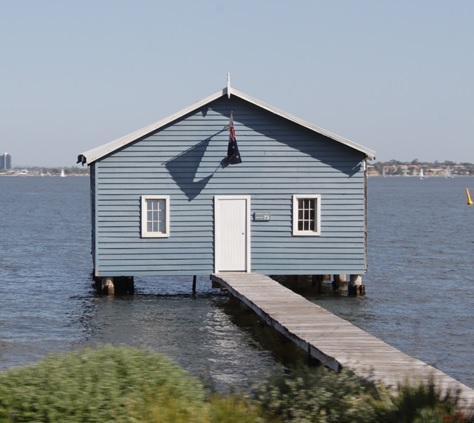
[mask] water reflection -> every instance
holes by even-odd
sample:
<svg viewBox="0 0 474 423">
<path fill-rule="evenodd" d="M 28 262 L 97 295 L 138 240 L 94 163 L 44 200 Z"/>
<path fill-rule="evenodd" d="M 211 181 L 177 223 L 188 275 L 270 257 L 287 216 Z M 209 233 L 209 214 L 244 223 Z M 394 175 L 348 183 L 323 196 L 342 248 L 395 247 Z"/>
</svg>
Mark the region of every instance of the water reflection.
<svg viewBox="0 0 474 423">
<path fill-rule="evenodd" d="M 248 389 L 256 382 L 267 376 L 274 368 L 297 361 L 306 362 L 305 354 L 271 328 L 258 320 L 257 316 L 220 289 L 213 289 L 208 278 L 198 279 L 196 296 L 192 295 L 188 278 L 160 278 L 152 280 L 142 280 L 135 295 L 111 296 L 92 295 L 82 298 L 82 314 L 76 321 L 82 325 L 84 336 L 81 345 L 111 344 L 116 345 L 123 344 L 143 348 L 149 348 L 167 355 L 193 374 L 202 378 L 208 384 L 221 391 L 237 389 Z"/>
</svg>

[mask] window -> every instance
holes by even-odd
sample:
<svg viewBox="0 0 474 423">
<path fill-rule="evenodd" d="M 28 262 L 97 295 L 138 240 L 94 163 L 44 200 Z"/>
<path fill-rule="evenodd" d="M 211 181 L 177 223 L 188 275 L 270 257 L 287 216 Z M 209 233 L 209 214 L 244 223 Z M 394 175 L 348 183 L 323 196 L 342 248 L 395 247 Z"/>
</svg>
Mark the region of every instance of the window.
<svg viewBox="0 0 474 423">
<path fill-rule="evenodd" d="M 314 236 L 320 235 L 320 205 L 321 195 L 293 195 L 293 235 Z"/>
<path fill-rule="evenodd" d="M 141 233 L 142 237 L 170 237 L 169 222 L 169 196 L 154 196 L 149 195 L 141 197 Z"/>
</svg>

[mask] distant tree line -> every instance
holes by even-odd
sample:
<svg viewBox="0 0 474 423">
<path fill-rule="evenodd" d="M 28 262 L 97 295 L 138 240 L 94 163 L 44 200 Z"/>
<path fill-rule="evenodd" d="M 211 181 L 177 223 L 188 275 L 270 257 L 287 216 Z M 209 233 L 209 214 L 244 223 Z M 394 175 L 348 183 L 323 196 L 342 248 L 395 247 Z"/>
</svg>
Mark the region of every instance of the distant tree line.
<svg viewBox="0 0 474 423">
<path fill-rule="evenodd" d="M 444 169 L 449 168 L 453 174 L 462 175 L 474 175 L 474 163 L 464 162 L 458 163 L 447 160 L 442 162 L 438 161 L 431 162 L 421 161 L 417 159 L 410 161 L 401 161 L 393 159 L 392 160 L 383 162 L 380 161 L 369 164 L 373 167 L 381 174 L 383 173 L 383 168 L 391 166 L 398 168 L 394 173 L 395 174 L 403 172 L 403 167 L 410 166 L 417 166 L 426 169 Z"/>
<path fill-rule="evenodd" d="M 12 171 L 26 171 L 28 175 L 39 176 L 59 176 L 63 170 L 65 175 L 66 176 L 84 176 L 89 175 L 89 166 L 81 167 L 74 166 L 70 167 L 51 167 L 29 166 L 25 167 L 15 167 Z"/>
<path fill-rule="evenodd" d="M 376 169 L 377 173 L 383 174 L 383 168 L 389 166 L 395 166 L 399 169 L 393 173 L 400 172 L 401 174 L 403 166 L 417 166 L 425 168 L 450 168 L 453 174 L 462 175 L 474 175 L 474 164 L 467 162 L 456 163 L 456 162 L 446 160 L 442 162 L 438 161 L 430 162 L 424 162 L 417 159 L 410 161 L 401 161 L 393 159 L 392 160 L 383 162 L 381 161 L 370 163 L 370 166 Z M 31 175 L 44 175 L 59 176 L 63 169 L 66 176 L 84 176 L 89 175 L 89 166 L 81 167 L 74 166 L 70 167 L 47 167 L 33 166 L 31 167 L 16 167 L 14 170 L 18 171 L 25 170 Z"/>
</svg>

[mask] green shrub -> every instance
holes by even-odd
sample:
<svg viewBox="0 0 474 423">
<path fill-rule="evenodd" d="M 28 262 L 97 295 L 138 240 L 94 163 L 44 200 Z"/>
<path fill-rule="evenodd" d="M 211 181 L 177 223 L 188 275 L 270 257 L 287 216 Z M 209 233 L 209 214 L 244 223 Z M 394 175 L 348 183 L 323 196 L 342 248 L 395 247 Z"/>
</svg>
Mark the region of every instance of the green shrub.
<svg viewBox="0 0 474 423">
<path fill-rule="evenodd" d="M 369 399 L 374 412 L 376 421 L 391 423 L 443 423 L 448 422 L 453 423 L 464 422 L 462 423 L 474 422 L 474 417 L 473 412 L 462 408 L 460 403 L 459 392 L 454 390 L 448 390 L 443 392 L 437 388 L 433 380 L 431 380 L 427 383 L 422 383 L 415 385 L 408 383 L 399 386 L 397 390 L 393 392 L 380 386 L 375 393 Z"/>
<path fill-rule="evenodd" d="M 257 388 L 256 398 L 265 413 L 271 418 L 278 418 L 285 422 L 296 422 L 301 423 L 308 422 L 347 423 L 368 422 L 373 421 L 374 412 L 366 398 L 374 388 L 371 384 L 364 382 L 349 372 L 345 371 L 337 374 L 323 367 L 311 368 L 296 368 L 286 373 L 276 374 Z"/>
<path fill-rule="evenodd" d="M 304 367 L 275 375 L 258 387 L 256 397 L 266 415 L 271 418 L 277 418 L 285 422 L 303 423 L 308 422 L 335 423 L 356 422 L 373 423 L 474 423 L 474 411 L 461 407 L 459 392 L 451 390 L 443 392 L 436 388 L 434 381 L 417 385 L 404 384 L 393 390 L 361 380 L 349 372 L 334 373 L 324 368 L 309 369 Z"/>
<path fill-rule="evenodd" d="M 102 421 L 129 422 L 131 410 L 138 410 L 145 406 L 147 395 L 151 392 L 161 398 L 179 398 L 180 404 L 185 404 L 188 410 L 200 410 L 204 405 L 205 394 L 202 384 L 164 356 L 152 352 L 122 347 L 104 347 L 99 349 L 88 349 L 67 354 L 50 356 L 36 365 L 19 368 L 0 373 L 0 421 L 17 422 L 94 422 Z"/>
<path fill-rule="evenodd" d="M 50 356 L 37 364 L 7 371 L 0 372 L 0 422 L 81 422 L 200 423 L 250 423 L 263 422 L 259 409 L 243 397 L 214 395 L 207 399 L 202 383 L 189 375 L 166 357 L 150 351 L 144 351 L 131 348 L 106 346 L 98 349 L 87 349 L 70 353 Z"/>
</svg>

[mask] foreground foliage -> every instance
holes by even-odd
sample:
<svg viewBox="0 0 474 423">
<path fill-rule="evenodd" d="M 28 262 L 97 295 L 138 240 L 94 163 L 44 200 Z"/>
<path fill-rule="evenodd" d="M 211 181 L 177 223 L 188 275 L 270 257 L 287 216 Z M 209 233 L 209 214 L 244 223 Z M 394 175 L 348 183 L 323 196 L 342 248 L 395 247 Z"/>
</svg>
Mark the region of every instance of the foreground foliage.
<svg viewBox="0 0 474 423">
<path fill-rule="evenodd" d="M 323 368 L 303 368 L 276 374 L 256 387 L 252 398 L 236 394 L 225 396 L 207 393 L 202 383 L 165 357 L 153 352 L 123 347 L 104 347 L 97 349 L 87 349 L 67 354 L 51 356 L 36 365 L 0 372 L 0 422 L 73 422 L 216 423 L 293 422 L 356 423 L 360 422 L 415 423 L 474 422 L 473 414 L 460 410 L 457 392 L 440 393 L 432 382 L 424 386 L 403 385 L 395 393 L 373 385 L 347 372 L 336 374 Z"/>
<path fill-rule="evenodd" d="M 256 397 L 267 415 L 274 418 L 278 417 L 285 422 L 324 422 L 345 423 L 370 422 L 373 415 L 373 410 L 367 400 L 369 394 L 373 388 L 370 384 L 363 382 L 348 372 L 343 372 L 336 374 L 322 367 L 313 369 L 299 368 L 286 374 L 282 373 L 275 375 L 258 387 Z"/>
<path fill-rule="evenodd" d="M 88 349 L 68 354 L 51 356 L 36 365 L 19 368 L 0 373 L 0 422 L 187 422 L 217 422 L 214 416 L 219 417 L 219 413 L 231 411 L 234 419 L 228 419 L 229 422 L 257 422 L 257 412 L 255 407 L 238 398 L 222 398 L 216 397 L 207 402 L 204 388 L 199 380 L 191 377 L 183 370 L 167 358 L 153 352 L 121 347 L 104 347 L 99 349 Z"/>
<path fill-rule="evenodd" d="M 474 421 L 474 415 L 472 411 L 462 410 L 460 404 L 459 392 L 455 391 L 442 392 L 437 389 L 434 382 L 432 380 L 427 384 L 412 385 L 408 384 L 398 387 L 398 391 L 395 393 L 383 388 L 378 388 L 375 395 L 369 399 L 374 411 L 374 421 L 390 423 L 443 423 L 447 422 L 454 423 L 463 422 L 465 423 Z"/>
<path fill-rule="evenodd" d="M 409 384 L 399 386 L 397 390 L 391 391 L 382 386 L 376 386 L 369 382 L 361 380 L 347 370 L 336 374 L 322 367 L 310 371 L 306 368 L 297 369 L 285 374 L 277 375 L 262 384 L 257 391 L 257 399 L 266 415 L 271 418 L 278 418 L 285 422 L 358 423 L 441 423 L 474 422 L 474 412 L 461 409 L 459 393 L 454 391 L 440 392 L 436 387 L 434 381 L 414 386 Z"/>
</svg>

